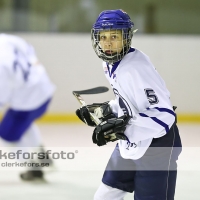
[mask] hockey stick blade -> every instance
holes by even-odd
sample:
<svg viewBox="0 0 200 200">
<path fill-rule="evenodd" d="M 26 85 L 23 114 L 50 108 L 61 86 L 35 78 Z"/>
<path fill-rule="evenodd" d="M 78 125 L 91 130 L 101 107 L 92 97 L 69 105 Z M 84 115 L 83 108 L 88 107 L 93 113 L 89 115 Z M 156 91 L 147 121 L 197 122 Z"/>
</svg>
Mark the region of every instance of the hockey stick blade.
<svg viewBox="0 0 200 200">
<path fill-rule="evenodd" d="M 103 86 L 99 86 L 99 87 L 92 88 L 90 89 L 77 91 L 73 91 L 73 95 L 74 93 L 79 94 L 97 94 L 107 92 L 109 89 L 107 87 Z"/>
</svg>

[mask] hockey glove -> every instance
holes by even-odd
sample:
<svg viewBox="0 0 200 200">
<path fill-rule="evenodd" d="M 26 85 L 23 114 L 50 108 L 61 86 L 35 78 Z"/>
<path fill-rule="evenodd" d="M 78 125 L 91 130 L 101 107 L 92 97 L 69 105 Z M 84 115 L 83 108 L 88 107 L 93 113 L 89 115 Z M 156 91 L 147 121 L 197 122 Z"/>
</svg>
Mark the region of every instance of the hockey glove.
<svg viewBox="0 0 200 200">
<path fill-rule="evenodd" d="M 94 129 L 92 138 L 93 142 L 99 146 L 102 146 L 107 144 L 107 143 L 112 141 L 112 142 L 120 139 L 122 140 L 126 140 L 126 135 L 125 137 L 124 132 L 126 128 L 126 126 L 131 117 L 126 115 L 123 115 L 122 117 L 109 119 L 108 120 L 101 123 Z"/>
<path fill-rule="evenodd" d="M 76 110 L 76 114 L 79 118 L 81 120 L 89 126 L 95 127 L 97 125 L 91 120 L 90 116 L 89 111 L 87 107 L 88 106 L 85 106 L 81 108 Z"/>
<path fill-rule="evenodd" d="M 90 126 L 96 126 L 96 124 L 91 120 L 89 112 L 92 113 L 93 113 L 102 121 L 104 121 L 111 118 L 115 118 L 115 115 L 113 114 L 109 104 L 107 103 L 109 102 L 104 102 L 106 103 L 96 103 L 82 107 L 82 108 L 76 110 L 76 114 L 79 118 L 81 120 L 85 123 Z"/>
<path fill-rule="evenodd" d="M 91 110 L 92 107 L 93 109 L 93 111 L 96 116 L 102 121 L 105 121 L 112 118 L 116 118 L 116 117 L 112 112 L 112 110 L 109 104 L 109 102 L 104 102 L 106 103 L 99 104 L 95 103 L 91 105 L 88 106 L 90 106 L 89 109 Z"/>
</svg>

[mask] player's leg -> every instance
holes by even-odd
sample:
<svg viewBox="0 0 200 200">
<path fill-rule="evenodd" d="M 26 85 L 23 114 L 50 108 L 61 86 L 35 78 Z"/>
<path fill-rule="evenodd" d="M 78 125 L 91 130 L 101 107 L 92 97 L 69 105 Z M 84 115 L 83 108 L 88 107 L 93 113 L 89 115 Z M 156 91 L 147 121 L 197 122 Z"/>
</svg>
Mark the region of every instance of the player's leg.
<svg viewBox="0 0 200 200">
<path fill-rule="evenodd" d="M 124 190 L 119 190 L 119 189 L 108 186 L 103 183 L 101 183 L 99 187 L 94 196 L 94 200 L 124 200 L 124 196 L 125 196 L 127 192 L 123 191 Z"/>
<path fill-rule="evenodd" d="M 123 198 L 126 194 L 128 192 L 132 193 L 134 189 L 134 177 L 135 173 L 134 168 L 134 163 L 132 160 L 128 159 L 123 159 L 120 154 L 118 145 L 117 145 L 110 158 L 108 162 L 107 166 L 103 175 L 102 182 L 103 182 L 95 194 L 95 200 L 103 199 L 110 200 L 116 199 L 117 200 L 123 200 Z"/>
<path fill-rule="evenodd" d="M 29 153 L 33 151 L 35 152 L 36 151 L 38 152 L 42 143 L 41 138 L 39 131 L 35 125 L 31 125 L 27 130 L 23 136 L 21 136 L 19 140 L 11 141 L 9 141 L 5 135 L 3 140 L 2 138 L 1 140 L 1 144 L 8 149 L 8 151 L 16 152 L 20 150 L 21 151 L 20 155 L 19 153 L 18 162 L 24 163 L 25 162 L 31 164 L 32 164 L 35 162 L 31 159 L 24 159 L 22 155 L 24 154 L 22 153 Z M 20 174 L 20 177 L 24 180 L 32 180 L 36 178 L 43 178 L 43 173 L 41 169 L 39 168 L 33 170 L 34 166 L 33 164 L 33 168 L 29 166 L 27 171 L 23 173 Z M 7 137 L 12 140 L 12 136 L 10 135 Z M 19 132 L 16 132 L 16 134 L 19 134 Z M 17 135 L 13 136 L 16 137 L 16 136 Z M 35 147 L 34 149 L 32 148 Z"/>
<path fill-rule="evenodd" d="M 177 171 L 139 171 L 139 173 L 136 173 L 135 181 L 135 185 L 134 200 L 152 200 L 156 199 L 163 200 L 174 200 L 175 191 L 176 179 Z"/>
<path fill-rule="evenodd" d="M 47 100 L 45 103 L 36 109 L 33 110 L 23 111 L 11 109 L 8 109 L 8 110 L 5 114 L 0 124 L 0 137 L 6 141 L 9 142 L 15 142 L 19 141 L 24 134 L 30 126 L 34 121 L 35 120 L 43 115 L 46 111 L 49 104 L 50 100 Z"/>
<path fill-rule="evenodd" d="M 33 123 L 28 129 L 25 133 L 21 140 L 21 144 L 25 146 L 29 147 L 29 152 L 33 152 L 38 154 L 41 153 L 44 155 L 45 155 L 45 159 L 37 159 L 37 157 L 29 161 L 33 164 L 39 164 L 44 163 L 49 165 L 47 166 L 51 166 L 53 165 L 53 161 L 46 153 L 45 149 L 42 144 L 43 144 L 41 137 L 40 131 L 36 124 Z M 41 178 L 42 179 L 44 174 L 41 168 L 42 167 L 36 167 L 32 166 L 34 167 L 29 167 L 26 171 L 20 174 L 21 179 L 24 180 L 33 180 L 37 178 Z"/>
<path fill-rule="evenodd" d="M 166 135 L 160 138 L 154 139 L 150 147 L 145 154 L 141 159 L 135 161 L 137 168 L 135 179 L 135 185 L 134 200 L 150 200 L 154 199 L 167 200 L 174 200 L 177 172 L 177 164 L 176 162 L 181 151 L 181 142 L 178 130 L 175 124 Z"/>
<path fill-rule="evenodd" d="M 39 131 L 36 126 L 31 126 L 32 122 L 36 119 L 44 114 L 50 101 L 49 99 L 47 102 L 46 102 L 38 108 L 34 110 L 28 111 L 18 111 L 11 109 L 8 110 L 4 116 L 1 122 L 0 127 L 0 136 L 2 139 L 2 141 L 6 147 L 12 147 L 23 148 L 23 151 L 30 152 L 30 147 L 36 147 L 41 148 L 41 144 L 42 144 L 40 135 Z M 43 177 L 43 173 L 42 172 L 38 172 L 36 176 L 41 178 Z"/>
</svg>

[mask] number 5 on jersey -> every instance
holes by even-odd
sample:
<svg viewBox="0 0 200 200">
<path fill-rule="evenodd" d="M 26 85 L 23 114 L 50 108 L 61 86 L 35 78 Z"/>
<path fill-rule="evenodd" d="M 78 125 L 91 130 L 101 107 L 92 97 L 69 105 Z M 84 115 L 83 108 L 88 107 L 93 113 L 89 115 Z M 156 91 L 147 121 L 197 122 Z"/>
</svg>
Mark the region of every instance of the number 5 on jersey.
<svg viewBox="0 0 200 200">
<path fill-rule="evenodd" d="M 155 93 L 153 89 L 147 88 L 145 89 L 144 90 L 148 100 L 151 105 L 156 104 L 159 102 L 158 98 Z"/>
</svg>

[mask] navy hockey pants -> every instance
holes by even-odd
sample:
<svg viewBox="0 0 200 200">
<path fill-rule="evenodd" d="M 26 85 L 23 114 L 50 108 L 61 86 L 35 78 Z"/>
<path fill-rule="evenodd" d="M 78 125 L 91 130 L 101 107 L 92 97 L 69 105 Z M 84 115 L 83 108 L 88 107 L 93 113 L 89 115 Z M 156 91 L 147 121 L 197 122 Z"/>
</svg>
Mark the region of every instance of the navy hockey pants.
<svg viewBox="0 0 200 200">
<path fill-rule="evenodd" d="M 107 185 L 127 192 L 134 192 L 134 200 L 174 200 L 176 182 L 177 172 L 177 166 L 176 162 L 180 153 L 182 149 L 182 145 L 177 126 L 174 124 L 166 135 L 162 137 L 154 139 L 149 147 L 143 157 L 137 160 L 123 159 L 120 154 L 118 144 L 115 148 L 108 163 L 102 179 L 102 182 Z"/>
<path fill-rule="evenodd" d="M 12 142 L 18 141 L 28 128 L 34 120 L 35 120 L 43 115 L 46 111 L 50 101 L 50 99 L 47 101 L 42 105 L 38 108 L 33 110 L 25 111 L 21 111 L 10 109 L 8 109 L 3 118 L 0 124 L 0 137 L 7 141 Z"/>
</svg>

